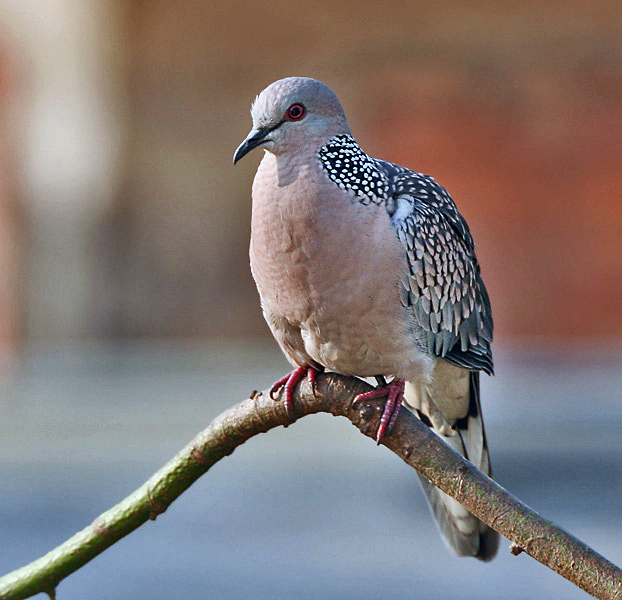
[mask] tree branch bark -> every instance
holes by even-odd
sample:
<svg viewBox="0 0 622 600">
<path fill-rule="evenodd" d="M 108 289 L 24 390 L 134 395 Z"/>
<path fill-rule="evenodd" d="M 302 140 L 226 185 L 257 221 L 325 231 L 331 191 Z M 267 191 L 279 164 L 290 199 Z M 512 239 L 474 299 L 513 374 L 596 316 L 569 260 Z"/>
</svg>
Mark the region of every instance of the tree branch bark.
<svg viewBox="0 0 622 600">
<path fill-rule="evenodd" d="M 158 516 L 184 491 L 213 465 L 251 437 L 281 425 L 290 425 L 283 402 L 272 400 L 267 392 L 257 394 L 220 415 L 190 443 L 137 490 L 116 506 L 99 516 L 87 527 L 41 558 L 0 578 L 0 600 L 20 600 L 44 591 L 52 597 L 59 582 L 145 522 Z M 622 571 L 576 538 L 538 515 L 460 456 L 406 409 L 402 409 L 393 431 L 382 443 L 441 489 L 455 498 L 469 510 L 511 541 L 513 552 L 523 551 L 597 598 L 604 600 L 622 600 Z M 366 435 L 373 439 L 382 410 L 381 402 L 369 401 L 352 410 L 351 401 L 356 394 L 372 389 L 365 382 L 330 373 L 318 376 L 315 396 L 306 382 L 298 386 L 295 395 L 295 419 L 309 414 L 324 412 L 346 417 Z"/>
</svg>

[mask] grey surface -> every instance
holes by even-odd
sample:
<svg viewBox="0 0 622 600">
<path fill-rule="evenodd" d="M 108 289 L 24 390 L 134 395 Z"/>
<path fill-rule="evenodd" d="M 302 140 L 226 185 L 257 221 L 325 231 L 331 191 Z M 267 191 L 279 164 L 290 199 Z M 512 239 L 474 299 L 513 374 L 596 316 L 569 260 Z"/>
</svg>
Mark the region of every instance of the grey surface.
<svg viewBox="0 0 622 600">
<path fill-rule="evenodd" d="M 220 463 L 171 506 L 167 512 L 121 541 L 61 584 L 58 599 L 163 598 L 447 598 L 476 599 L 587 598 L 586 594 L 526 556 L 511 557 L 504 541 L 498 558 L 489 564 L 454 557 L 442 544 L 413 472 L 393 455 L 359 434 L 346 420 L 319 414 L 255 438 Z M 37 349 L 2 377 L 0 396 L 0 574 L 18 567 L 56 546 L 136 488 L 222 410 L 246 397 L 252 388 L 264 388 L 287 368 L 273 343 L 229 342 L 206 347 L 169 344 Z M 483 407 L 496 478 L 529 505 L 575 534 L 618 565 L 622 563 L 622 353 L 525 356 L 515 352 L 497 352 L 497 377 L 483 379 Z"/>
</svg>

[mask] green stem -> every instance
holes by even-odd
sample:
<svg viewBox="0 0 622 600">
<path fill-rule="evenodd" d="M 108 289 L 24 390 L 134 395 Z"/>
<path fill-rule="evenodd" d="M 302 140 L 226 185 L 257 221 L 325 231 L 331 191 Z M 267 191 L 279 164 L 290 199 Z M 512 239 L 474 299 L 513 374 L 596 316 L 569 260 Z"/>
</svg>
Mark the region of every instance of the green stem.
<svg viewBox="0 0 622 600">
<path fill-rule="evenodd" d="M 253 436 L 289 423 L 283 402 L 270 400 L 269 393 L 256 395 L 223 413 L 143 485 L 123 501 L 95 519 L 93 523 L 41 558 L 0 578 L 0 600 L 20 600 L 42 592 L 52 595 L 60 581 L 148 520 L 154 519 L 215 463 Z M 382 443 L 441 489 L 458 500 L 470 511 L 510 540 L 519 548 L 597 598 L 604 600 L 622 600 L 622 571 L 574 537 L 538 515 L 452 450 L 434 433 L 406 409 L 402 409 L 394 430 Z M 300 385 L 295 394 L 296 419 L 319 411 L 347 417 L 367 436 L 374 438 L 382 406 L 376 401 L 364 402 L 354 410 L 350 406 L 353 395 L 372 389 L 365 382 L 332 374 L 318 376 L 315 395 L 306 383 Z"/>
</svg>

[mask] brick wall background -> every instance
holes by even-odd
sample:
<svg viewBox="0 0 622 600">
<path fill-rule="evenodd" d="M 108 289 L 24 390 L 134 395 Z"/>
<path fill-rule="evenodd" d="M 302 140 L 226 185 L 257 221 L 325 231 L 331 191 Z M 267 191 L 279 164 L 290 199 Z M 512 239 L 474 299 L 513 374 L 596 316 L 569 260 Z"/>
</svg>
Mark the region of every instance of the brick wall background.
<svg viewBox="0 0 622 600">
<path fill-rule="evenodd" d="M 368 152 L 430 174 L 447 187 L 471 226 L 495 311 L 497 340 L 515 343 L 526 337 L 540 342 L 614 340 L 622 336 L 622 29 L 617 2 L 446 2 L 438 4 L 419 2 L 358 3 L 322 0 L 308 5 L 283 1 L 218 3 L 160 0 L 88 3 L 58 0 L 59 9 L 80 14 L 66 27 L 85 43 L 75 52 L 93 51 L 96 74 L 86 91 L 96 91 L 98 106 L 115 107 L 117 133 L 105 147 L 115 151 L 105 190 L 89 217 L 69 218 L 54 240 L 83 229 L 73 253 L 86 258 L 72 284 L 60 276 L 71 260 L 51 242 L 41 245 L 49 213 L 31 227 L 28 208 L 23 225 L 12 224 L 13 237 L 24 241 L 25 250 L 13 259 L 21 276 L 9 286 L 18 310 L 0 312 L 5 340 L 43 338 L 267 335 L 248 268 L 250 186 L 258 155 L 232 168 L 231 155 L 250 127 L 249 106 L 256 93 L 275 79 L 297 73 L 322 79 L 340 95 L 356 138 Z M 20 76 L 11 81 L 13 98 L 18 98 L 45 74 L 28 58 L 32 41 L 5 16 L 9 61 Z M 15 154 L 0 153 L 2 171 L 17 174 L 16 192 L 0 185 L 0 231 L 8 225 L 5 207 L 26 204 L 28 184 L 19 166 L 25 145 L 21 127 L 8 139 Z M 87 298 L 86 305 L 59 316 L 65 295 Z M 45 267 L 33 271 L 30 247 L 49 257 Z M 85 37 L 84 23 L 91 19 L 105 35 Z M 28 123 L 33 114 L 22 110 L 18 122 Z M 92 190 L 104 185 L 95 176 Z M 95 167 L 100 155 L 94 141 Z M 48 54 L 55 55 L 53 35 Z"/>
</svg>

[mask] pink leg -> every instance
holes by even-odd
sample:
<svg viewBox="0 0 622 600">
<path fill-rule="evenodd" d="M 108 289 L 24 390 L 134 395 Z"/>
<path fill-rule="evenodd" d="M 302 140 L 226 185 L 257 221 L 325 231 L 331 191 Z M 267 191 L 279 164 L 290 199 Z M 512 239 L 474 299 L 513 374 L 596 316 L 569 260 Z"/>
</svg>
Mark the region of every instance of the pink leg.
<svg viewBox="0 0 622 600">
<path fill-rule="evenodd" d="M 362 401 L 387 397 L 384 409 L 376 435 L 376 440 L 379 444 L 385 436 L 393 429 L 402 403 L 404 394 L 405 381 L 395 379 L 383 387 L 372 390 L 368 392 L 357 395 L 352 402 L 352 406 Z"/>
<path fill-rule="evenodd" d="M 292 421 L 294 416 L 293 409 L 293 392 L 297 384 L 306 376 L 315 393 L 315 382 L 318 371 L 314 368 L 309 366 L 303 366 L 295 369 L 274 383 L 270 391 L 270 395 L 274 400 L 274 394 L 282 387 L 284 387 L 284 400 L 288 416 Z"/>
</svg>

